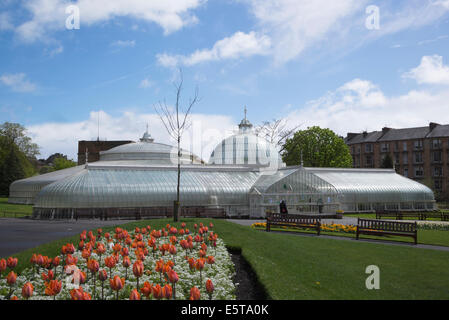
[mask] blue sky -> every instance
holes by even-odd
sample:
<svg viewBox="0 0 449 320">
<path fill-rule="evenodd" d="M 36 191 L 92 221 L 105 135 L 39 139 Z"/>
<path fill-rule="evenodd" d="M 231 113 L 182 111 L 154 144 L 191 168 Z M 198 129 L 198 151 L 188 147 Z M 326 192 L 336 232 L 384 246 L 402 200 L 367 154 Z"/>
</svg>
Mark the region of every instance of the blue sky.
<svg viewBox="0 0 449 320">
<path fill-rule="evenodd" d="M 125 0 L 39 0 L 20 1 L 4 0 L 0 4 L 0 121 L 18 122 L 26 126 L 30 135 L 41 146 L 42 158 L 56 152 L 63 152 L 76 160 L 77 141 L 95 139 L 97 135 L 97 121 L 100 116 L 100 137 L 104 139 L 138 139 L 148 122 L 151 133 L 157 141 L 171 143 L 154 110 L 154 105 L 165 99 L 169 105 L 174 101 L 173 83 L 177 78 L 179 67 L 183 70 L 185 103 L 198 86 L 201 100 L 193 109 L 192 134 L 183 143 L 186 148 L 190 145 L 206 158 L 217 142 L 232 131 L 243 116 L 243 105 L 248 106 L 248 118 L 255 124 L 275 118 L 285 118 L 290 126 L 300 125 L 304 128 L 313 125 L 328 127 L 340 134 L 391 127 L 424 126 L 430 122 L 449 123 L 449 1 L 377 1 L 343 0 L 339 1 L 307 0 L 173 0 L 169 1 Z M 70 14 L 65 11 L 70 4 L 79 9 L 80 28 L 71 30 L 65 26 Z M 374 27 L 375 12 L 366 9 L 373 5 L 378 9 L 379 27 Z"/>
</svg>

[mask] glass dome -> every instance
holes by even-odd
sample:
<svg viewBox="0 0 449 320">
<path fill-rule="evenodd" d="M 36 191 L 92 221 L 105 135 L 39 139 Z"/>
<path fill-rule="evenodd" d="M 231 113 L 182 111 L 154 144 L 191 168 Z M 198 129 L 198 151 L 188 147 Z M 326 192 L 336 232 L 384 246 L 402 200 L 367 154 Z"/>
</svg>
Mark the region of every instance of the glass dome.
<svg viewBox="0 0 449 320">
<path fill-rule="evenodd" d="M 211 154 L 208 164 L 223 165 L 239 165 L 276 168 L 285 167 L 281 157 L 275 145 L 256 135 L 253 129 L 253 126 L 246 117 L 246 107 L 245 110 L 245 118 L 239 123 L 239 132 L 225 139 L 220 143 L 216 147 Z"/>
</svg>

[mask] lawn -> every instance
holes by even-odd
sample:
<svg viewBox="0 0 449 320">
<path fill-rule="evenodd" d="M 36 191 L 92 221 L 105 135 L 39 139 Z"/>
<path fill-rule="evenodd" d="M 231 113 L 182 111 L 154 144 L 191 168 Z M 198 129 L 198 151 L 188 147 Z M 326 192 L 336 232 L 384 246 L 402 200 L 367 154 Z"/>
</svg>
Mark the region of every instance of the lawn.
<svg viewBox="0 0 449 320">
<path fill-rule="evenodd" d="M 425 230 L 418 230 L 418 244 L 436 245 L 443 246 L 449 246 L 449 231 Z M 360 236 L 361 239 L 390 240 L 401 242 L 405 242 L 414 243 L 414 241 L 411 237 L 395 236 L 389 236 L 391 235 L 383 236 L 361 235 Z M 271 230 L 274 231 L 279 231 L 296 232 L 312 234 L 316 234 L 316 231 L 312 230 L 297 229 L 291 228 L 273 227 L 272 225 Z M 344 237 L 355 238 L 355 233 L 331 232 L 321 230 L 320 234 L 323 235 L 339 236 Z M 259 227 L 258 230 L 265 230 L 265 227 Z"/>
<path fill-rule="evenodd" d="M 181 219 L 188 224 L 212 221 L 215 225 L 214 229 L 230 248 L 241 250 L 242 254 L 250 264 L 270 297 L 274 299 L 449 299 L 449 271 L 447 267 L 449 252 L 353 241 L 343 241 L 321 237 L 302 237 L 287 233 L 268 233 L 222 220 L 196 219 Z M 78 243 L 78 235 L 47 244 L 13 255 L 19 258 L 18 270 L 28 267 L 31 254 L 35 252 L 50 256 L 59 254 L 61 246 L 69 242 Z M 364 271 L 368 265 L 377 265 L 380 269 L 380 290 L 367 290 L 364 282 L 368 276 Z M 171 219 L 160 219 L 135 222 L 120 226 L 130 230 L 138 226 L 150 225 L 154 228 L 162 228 L 168 223 L 172 223 Z M 104 232 L 114 228 L 103 228 Z"/>
<path fill-rule="evenodd" d="M 32 214 L 32 205 L 30 205 L 12 204 L 8 203 L 8 198 L 2 197 L 0 197 L 0 217 L 20 217 L 27 216 Z"/>
</svg>

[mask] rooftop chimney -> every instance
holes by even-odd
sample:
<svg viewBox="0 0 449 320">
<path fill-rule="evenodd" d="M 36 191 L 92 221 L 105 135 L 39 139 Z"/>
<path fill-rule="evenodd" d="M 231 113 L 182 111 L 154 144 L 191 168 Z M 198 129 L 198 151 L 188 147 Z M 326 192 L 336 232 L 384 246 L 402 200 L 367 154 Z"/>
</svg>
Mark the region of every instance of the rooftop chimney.
<svg viewBox="0 0 449 320">
<path fill-rule="evenodd" d="M 436 127 L 440 125 L 437 123 L 431 122 L 430 121 L 429 126 L 430 131 L 433 131 L 435 128 Z"/>
</svg>

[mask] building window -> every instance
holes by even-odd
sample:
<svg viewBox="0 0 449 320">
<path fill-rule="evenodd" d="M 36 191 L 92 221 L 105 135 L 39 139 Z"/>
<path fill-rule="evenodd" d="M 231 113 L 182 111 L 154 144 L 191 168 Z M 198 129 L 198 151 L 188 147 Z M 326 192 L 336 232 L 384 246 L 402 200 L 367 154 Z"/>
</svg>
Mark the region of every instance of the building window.
<svg viewBox="0 0 449 320">
<path fill-rule="evenodd" d="M 422 153 L 420 152 L 416 152 L 415 151 L 414 156 L 415 163 L 421 163 L 423 162 Z"/>
<path fill-rule="evenodd" d="M 400 163 L 399 154 L 394 154 L 394 161 L 395 165 L 399 165 Z"/>
<path fill-rule="evenodd" d="M 408 154 L 406 153 L 404 154 L 403 155 L 403 164 L 408 164 Z"/>
<path fill-rule="evenodd" d="M 442 181 L 438 179 L 436 179 L 435 181 L 434 179 L 434 184 L 435 190 L 439 190 L 438 191 L 442 190 Z"/>
<path fill-rule="evenodd" d="M 443 168 L 439 166 L 435 166 L 437 167 L 434 167 L 433 174 L 434 177 L 439 177 L 443 176 Z"/>
<path fill-rule="evenodd" d="M 399 143 L 397 140 L 394 144 L 394 151 L 397 152 L 399 151 Z"/>
<path fill-rule="evenodd" d="M 415 173 L 415 177 L 422 177 L 424 175 L 424 171 L 422 166 L 416 166 L 414 169 Z"/>
<path fill-rule="evenodd" d="M 365 152 L 373 152 L 373 146 L 370 142 L 369 144 L 365 144 Z"/>
<path fill-rule="evenodd" d="M 440 151 L 434 151 L 430 154 L 432 154 L 431 157 L 431 158 L 433 162 L 442 162 L 442 152 Z"/>
<path fill-rule="evenodd" d="M 432 140 L 432 145 L 433 149 L 440 149 L 442 146 L 441 140 L 439 139 L 436 139 Z"/>
<path fill-rule="evenodd" d="M 410 176 L 408 174 L 408 167 L 405 167 L 404 170 L 404 176 L 406 177 Z"/>
<path fill-rule="evenodd" d="M 389 143 L 382 143 L 381 146 L 381 152 L 388 152 L 389 150 Z"/>
<path fill-rule="evenodd" d="M 414 149 L 417 150 L 421 150 L 423 148 L 423 144 L 422 140 L 418 140 L 414 141 Z"/>
<path fill-rule="evenodd" d="M 403 142 L 403 151 L 407 151 L 407 142 Z"/>
<path fill-rule="evenodd" d="M 373 157 L 371 155 L 367 155 L 366 158 L 366 166 L 368 167 L 372 167 L 373 165 Z"/>
</svg>

